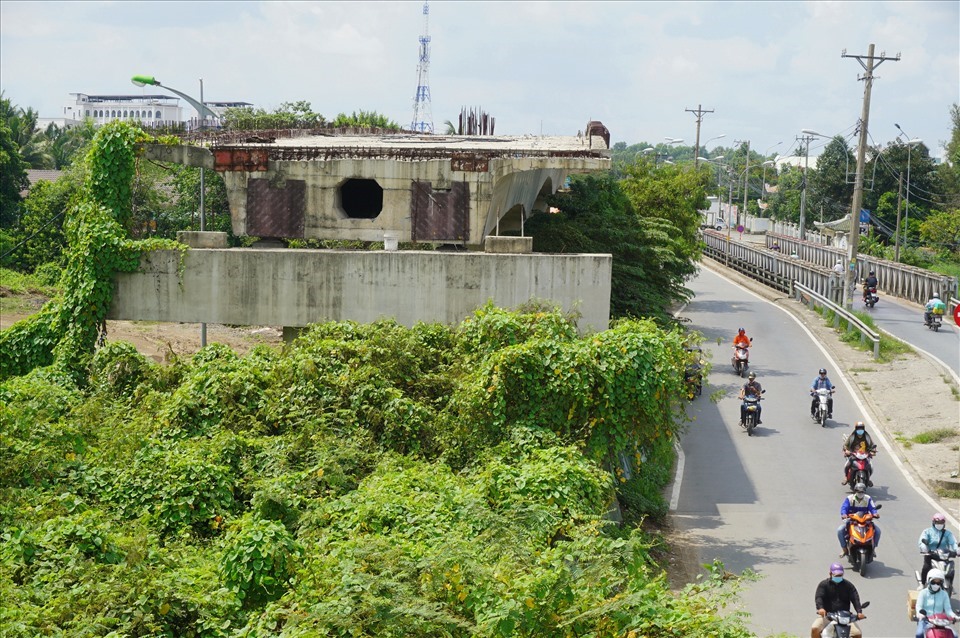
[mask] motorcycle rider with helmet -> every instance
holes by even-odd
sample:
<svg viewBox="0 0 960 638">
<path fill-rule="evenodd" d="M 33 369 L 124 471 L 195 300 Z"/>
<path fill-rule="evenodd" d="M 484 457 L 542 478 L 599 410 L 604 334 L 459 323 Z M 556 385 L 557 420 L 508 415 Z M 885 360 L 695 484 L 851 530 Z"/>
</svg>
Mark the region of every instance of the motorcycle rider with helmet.
<svg viewBox="0 0 960 638">
<path fill-rule="evenodd" d="M 951 607 L 951 602 L 948 594 L 944 589 L 944 573 L 938 569 L 931 569 L 926 580 L 926 587 L 919 592 L 916 602 L 916 607 L 918 619 L 915 638 L 923 638 L 929 623 L 927 616 L 934 614 L 945 614 L 953 623 L 960 619 Z M 956 631 L 950 628 L 954 638 L 958 637 Z"/>
<path fill-rule="evenodd" d="M 743 385 L 739 393 L 739 399 L 741 400 L 740 415 L 740 425 L 744 427 L 745 421 L 745 406 L 743 402 L 748 394 L 752 394 L 758 397 L 762 394 L 762 388 L 760 383 L 756 381 L 756 373 L 751 371 L 748 376 L 748 382 Z M 757 424 L 762 424 L 761 415 L 762 409 L 758 401 L 757 406 Z"/>
<path fill-rule="evenodd" d="M 841 524 L 837 530 L 837 536 L 841 546 L 841 558 L 848 555 L 849 532 L 847 517 L 852 514 L 868 512 L 874 516 L 878 517 L 878 510 L 872 498 L 865 493 L 866 486 L 862 483 L 857 483 L 854 488 L 854 493 L 847 496 L 840 507 Z M 881 531 L 878 525 L 873 520 L 874 532 L 874 557 L 880 540 Z"/>
<path fill-rule="evenodd" d="M 863 301 L 866 302 L 868 293 L 871 288 L 875 289 L 878 285 L 878 280 L 875 274 L 875 271 L 871 270 L 868 275 L 865 279 L 862 287 L 863 291 Z"/>
<path fill-rule="evenodd" d="M 810 392 L 813 399 L 811 406 L 811 416 L 815 416 L 818 402 L 816 391 L 819 389 L 828 389 L 831 393 L 828 397 L 827 403 L 828 407 L 828 418 L 833 418 L 833 399 L 832 394 L 835 389 L 835 387 L 827 376 L 827 372 L 825 368 L 820 368 L 818 376 L 813 380 Z"/>
<path fill-rule="evenodd" d="M 924 563 L 921 573 L 921 582 L 926 583 L 932 566 L 931 562 L 932 558 L 929 552 L 941 549 L 955 553 L 959 552 L 957 540 L 952 532 L 946 529 L 946 522 L 944 513 L 937 512 L 933 515 L 931 527 L 924 530 L 919 537 L 918 544 L 919 550 L 924 556 Z"/>
<path fill-rule="evenodd" d="M 752 340 L 746 335 L 744 328 L 740 327 L 738 330 L 738 334 L 734 337 L 733 342 L 733 347 L 735 348 L 740 347 L 749 348 Z"/>
<path fill-rule="evenodd" d="M 832 563 L 829 569 L 829 577 L 818 584 L 815 595 L 815 600 L 818 616 L 811 627 L 811 638 L 821 638 L 821 632 L 828 623 L 826 619 L 826 614 L 842 611 L 849 611 L 851 604 L 857 613 L 857 620 L 865 619 L 857 589 L 852 583 L 843 578 L 844 570 L 843 566 L 838 563 Z M 851 638 L 860 638 L 862 634 L 857 624 L 853 622 L 850 634 Z"/>
<path fill-rule="evenodd" d="M 866 452 L 872 456 L 876 451 L 876 445 L 873 443 L 872 438 L 865 430 L 865 425 L 863 421 L 856 421 L 854 430 L 846 439 L 843 446 L 843 452 L 846 458 L 846 462 L 844 468 L 844 479 L 841 484 L 846 485 L 850 480 L 850 475 L 853 461 L 852 454 L 856 451 L 861 451 Z M 867 464 L 867 473 L 868 475 L 867 486 L 872 488 L 873 484 L 871 479 L 873 470 L 872 463 L 868 457 Z"/>
<path fill-rule="evenodd" d="M 939 293 L 934 292 L 930 300 L 925 304 L 924 321 L 925 325 L 929 325 L 932 321 L 932 314 L 942 315 L 945 313 L 946 307 L 945 303 L 939 298 Z"/>
</svg>

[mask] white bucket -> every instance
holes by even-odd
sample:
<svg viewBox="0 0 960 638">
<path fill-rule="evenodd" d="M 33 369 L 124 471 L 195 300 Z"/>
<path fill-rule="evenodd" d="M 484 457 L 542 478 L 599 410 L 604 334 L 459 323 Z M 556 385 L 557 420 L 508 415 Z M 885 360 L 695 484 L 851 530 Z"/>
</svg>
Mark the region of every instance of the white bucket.
<svg viewBox="0 0 960 638">
<path fill-rule="evenodd" d="M 395 233 L 384 233 L 383 237 L 384 243 L 384 249 L 387 251 L 394 251 L 398 250 L 398 239 Z"/>
</svg>

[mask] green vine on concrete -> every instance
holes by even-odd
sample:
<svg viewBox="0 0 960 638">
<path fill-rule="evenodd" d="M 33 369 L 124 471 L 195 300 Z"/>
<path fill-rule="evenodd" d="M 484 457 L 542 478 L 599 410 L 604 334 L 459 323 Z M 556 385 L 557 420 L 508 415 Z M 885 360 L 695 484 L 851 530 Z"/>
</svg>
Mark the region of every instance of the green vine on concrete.
<svg viewBox="0 0 960 638">
<path fill-rule="evenodd" d="M 0 333 L 0 380 L 26 374 L 38 367 L 53 365 L 54 371 L 81 383 L 85 376 L 86 366 L 100 336 L 104 334 L 106 317 L 112 300 L 114 274 L 136 271 L 145 250 L 180 249 L 181 257 L 186 247 L 174 241 L 159 239 L 131 240 L 127 229 L 131 219 L 132 183 L 136 168 L 138 142 L 153 141 L 141 130 L 128 123 L 116 121 L 108 124 L 99 130 L 86 157 L 89 173 L 82 200 L 69 212 L 65 229 L 68 245 L 62 295 L 51 299 L 37 314 L 17 323 Z"/>
</svg>

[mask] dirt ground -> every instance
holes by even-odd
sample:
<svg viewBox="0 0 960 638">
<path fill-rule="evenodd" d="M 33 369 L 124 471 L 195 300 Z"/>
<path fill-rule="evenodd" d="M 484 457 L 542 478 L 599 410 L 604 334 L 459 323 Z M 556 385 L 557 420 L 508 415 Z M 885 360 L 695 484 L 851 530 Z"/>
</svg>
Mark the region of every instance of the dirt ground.
<svg viewBox="0 0 960 638">
<path fill-rule="evenodd" d="M 851 382 L 869 413 L 865 421 L 879 430 L 891 449 L 887 451 L 880 441 L 876 441 L 882 454 L 896 454 L 915 483 L 925 490 L 939 505 L 940 510 L 960 519 L 960 430 L 960 389 L 950 375 L 940 366 L 924 356 L 912 352 L 899 356 L 892 362 L 876 363 L 871 352 L 860 350 L 841 341 L 837 332 L 823 322 L 820 316 L 789 297 L 704 259 L 705 267 L 711 268 L 792 313 L 820 340 Z M 680 534 L 667 532 L 671 548 L 671 582 L 678 587 L 692 581 L 702 569 L 689 543 Z M 923 444 L 911 442 L 917 435 L 941 428 L 954 428 L 953 436 L 935 443 Z M 918 529 L 928 521 L 918 521 Z"/>
</svg>

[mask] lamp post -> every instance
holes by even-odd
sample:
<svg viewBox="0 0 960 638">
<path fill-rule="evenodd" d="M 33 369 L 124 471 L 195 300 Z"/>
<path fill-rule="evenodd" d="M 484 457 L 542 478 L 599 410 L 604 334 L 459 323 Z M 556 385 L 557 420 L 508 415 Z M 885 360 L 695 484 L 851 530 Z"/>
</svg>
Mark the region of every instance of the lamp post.
<svg viewBox="0 0 960 638">
<path fill-rule="evenodd" d="M 805 141 L 805 159 L 803 177 L 803 185 L 801 197 L 801 203 L 799 225 L 799 238 L 801 241 L 805 239 L 805 211 L 806 203 L 807 181 L 809 150 L 810 141 L 815 137 L 824 137 L 823 135 L 815 131 L 808 129 L 802 129 L 801 133 L 805 134 L 800 139 Z"/>
<path fill-rule="evenodd" d="M 762 163 L 763 170 L 762 174 L 761 193 L 761 200 L 765 201 L 766 188 L 765 179 L 765 174 L 767 166 L 774 166 L 776 162 L 776 158 L 773 160 L 767 160 Z"/>
<path fill-rule="evenodd" d="M 720 172 L 723 165 L 720 161 L 724 159 L 723 154 L 712 159 L 701 156 L 696 157 L 696 161 L 702 161 L 706 163 L 714 163 L 717 167 L 717 177 L 716 179 L 718 195 L 718 213 L 721 219 L 723 218 L 722 209 L 722 192 L 720 189 Z"/>
<path fill-rule="evenodd" d="M 196 109 L 201 123 L 199 129 L 203 130 L 208 117 L 215 120 L 217 115 L 203 103 L 203 79 L 199 78 L 200 88 L 200 100 L 198 101 L 188 95 L 163 84 L 153 76 L 135 75 L 131 80 L 134 85 L 140 87 L 149 85 L 163 88 L 181 97 Z M 200 231 L 205 232 L 205 180 L 204 169 L 201 165 L 200 170 L 199 219 Z M 205 347 L 207 343 L 207 326 L 205 322 L 201 322 L 201 347 Z"/>
<path fill-rule="evenodd" d="M 911 162 L 911 152 L 914 145 L 922 143 L 922 140 L 918 138 L 910 139 L 899 125 L 895 123 L 896 128 L 902 132 L 908 139 L 906 143 L 908 150 L 908 156 L 907 179 L 905 205 L 903 236 L 903 245 L 906 249 L 907 243 L 909 212 L 910 182 Z M 897 237 L 895 254 L 895 260 L 899 262 L 899 251 L 900 247 L 899 236 L 899 224 L 896 235 Z"/>
<path fill-rule="evenodd" d="M 160 87 L 165 89 L 177 95 L 182 98 L 197 110 L 199 117 L 202 119 L 210 118 L 215 120 L 217 116 L 209 107 L 186 94 L 163 84 L 153 76 L 135 75 L 131 80 L 134 85 L 141 87 L 148 85 Z M 202 78 L 201 80 L 201 93 L 202 91 Z"/>
</svg>

